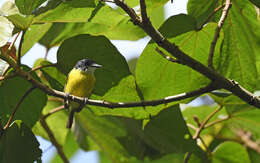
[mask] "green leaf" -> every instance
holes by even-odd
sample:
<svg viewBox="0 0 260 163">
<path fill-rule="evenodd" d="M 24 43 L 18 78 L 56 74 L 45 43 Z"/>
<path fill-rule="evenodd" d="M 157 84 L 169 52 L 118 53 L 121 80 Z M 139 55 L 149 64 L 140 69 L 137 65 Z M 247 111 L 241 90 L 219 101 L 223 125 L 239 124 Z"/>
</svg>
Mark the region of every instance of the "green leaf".
<svg viewBox="0 0 260 163">
<path fill-rule="evenodd" d="M 64 109 L 63 111 L 55 112 L 57 113 L 53 114 L 46 119 L 46 121 L 48 125 L 53 132 L 54 136 L 58 142 L 59 144 L 64 145 L 66 142 L 66 138 L 68 134 L 69 130 L 66 128 L 66 124 L 68 117 L 67 113 Z M 48 100 L 48 101 L 42 112 L 43 115 L 47 114 L 47 113 L 56 108 L 64 104 L 61 102 L 54 101 Z M 39 122 L 37 122 L 33 129 L 33 132 L 38 135 L 41 136 L 46 139 L 49 140 L 49 138 L 45 130 L 44 130 Z"/>
<path fill-rule="evenodd" d="M 66 74 L 73 68 L 77 61 L 84 58 L 88 58 L 93 60 L 104 67 L 95 71 L 96 81 L 95 87 L 93 92 L 95 95 L 102 96 L 111 88 L 115 86 L 119 83 L 121 79 L 131 74 L 130 73 L 127 63 L 125 59 L 112 44 L 108 39 L 103 36 L 93 36 L 85 34 L 86 35 L 79 35 L 66 40 L 62 44 L 58 50 L 57 59 L 58 69 L 62 72 Z"/>
<path fill-rule="evenodd" d="M 48 85 L 53 88 L 60 91 L 63 91 L 64 86 L 66 82 L 66 76 L 62 73 L 55 67 L 48 67 L 41 69 L 42 74 L 40 76 L 44 84 Z M 53 63 L 52 63 L 47 60 L 43 59 L 39 58 L 41 59 L 36 60 L 35 64 L 34 62 L 34 67 L 48 65 L 53 65 Z"/>
<path fill-rule="evenodd" d="M 4 133 L 1 137 L 0 140 L 0 162 L 12 163 L 23 162 L 32 162 L 41 160 L 41 156 L 42 152 L 40 148 L 39 149 L 39 144 L 36 138 L 29 128 L 22 122 L 18 121 L 15 121 Z"/>
<path fill-rule="evenodd" d="M 75 114 L 77 119 L 82 125 L 83 130 L 91 136 L 91 137 L 99 146 L 110 158 L 112 160 L 116 162 L 128 162 L 129 156 L 128 152 L 126 150 L 119 140 L 125 138 L 127 138 L 127 132 L 124 128 L 122 123 L 116 118 L 110 117 L 99 117 L 94 115 L 89 111 L 87 109 L 83 109 L 80 113 L 81 114 Z"/>
<path fill-rule="evenodd" d="M 231 120 L 230 125 L 231 125 L 236 128 L 241 128 L 247 131 L 251 131 L 250 132 L 256 139 L 260 138 L 260 134 L 259 127 L 260 129 L 260 124 L 259 115 L 260 117 L 259 109 L 252 109 L 252 108 L 245 111 L 236 112 L 231 115 Z"/>
<path fill-rule="evenodd" d="M 163 153 L 181 153 L 192 152 L 200 156 L 201 159 L 206 159 L 206 155 L 202 151 L 196 144 L 196 141 L 192 139 L 192 137 L 188 130 L 188 129 L 180 111 L 179 106 L 175 105 L 161 111 L 156 117 L 155 117 L 150 120 L 148 124 L 144 127 L 145 141 L 153 147 Z"/>
<path fill-rule="evenodd" d="M 13 15 L 7 16 L 6 18 L 14 24 L 16 28 L 20 29 L 21 30 L 25 30 L 29 28 L 29 27 L 32 23 L 34 16 L 30 15 L 31 16 L 27 16 L 25 17 L 19 14 L 15 14 Z"/>
<path fill-rule="evenodd" d="M 193 90 L 200 87 L 205 85 L 210 81 L 198 73 L 182 65 L 170 62 L 158 54 L 155 49 L 158 45 L 151 40 L 144 50 L 138 61 L 136 69 L 136 78 L 138 87 L 140 88 L 145 100 L 149 100 L 163 98 L 168 96 Z M 165 37 L 179 46 L 179 48 L 192 57 L 205 64 L 207 63 L 207 59 L 210 46 L 210 42 L 214 36 L 214 32 L 217 24 L 209 24 L 204 28 L 200 31 L 195 31 L 195 20 L 189 16 L 181 14 L 181 15 L 174 16 L 165 22 L 159 30 L 163 33 Z M 157 107 L 148 107 L 147 111 L 153 115 L 155 115 L 161 110 L 162 106 Z M 220 44 L 217 44 L 215 61 L 218 57 Z M 163 50 L 166 55 L 168 53 Z M 220 39 L 221 41 L 222 36 L 221 34 Z"/>
<path fill-rule="evenodd" d="M 44 23 L 46 24 L 35 25 L 31 25 L 29 29 L 26 32 L 24 38 L 24 40 L 22 48 L 22 55 L 24 55 L 27 51 L 31 49 L 34 44 L 40 40 L 43 36 L 49 29 L 51 27 L 51 23 Z"/>
<path fill-rule="evenodd" d="M 251 162 L 249 158 L 248 154 L 245 148 L 241 145 L 237 143 L 229 141 L 228 141 L 219 145 L 213 153 L 213 163 L 251 163 Z"/>
<path fill-rule="evenodd" d="M 6 123 L 15 108 L 15 107 L 27 90 L 33 86 L 29 83 L 29 82 L 22 78 L 18 77 L 15 77 L 4 81 L 0 86 L 0 95 L 2 99 L 0 102 L 1 107 L 0 111 L 2 122 Z M 41 115 L 41 111 L 46 103 L 47 98 L 46 97 L 45 93 L 38 89 L 34 89 L 23 101 L 19 107 L 14 117 L 14 119 L 22 120 L 27 126 L 31 128 L 39 119 Z M 28 68 L 24 69 L 28 71 Z"/>
<path fill-rule="evenodd" d="M 12 32 L 14 27 L 12 23 L 6 18 L 2 16 L 0 16 L 0 47 L 4 46 L 12 36 Z"/>
<path fill-rule="evenodd" d="M 260 162 L 260 157 L 259 152 L 258 154 L 255 150 L 251 149 L 248 148 L 247 150 L 250 157 L 251 163 L 255 163 Z"/>
<path fill-rule="evenodd" d="M 232 1 L 232 7 L 229 12 L 227 19 L 224 25 L 224 33 L 225 37 L 223 43 L 221 51 L 221 55 L 219 59 L 220 63 L 216 69 L 223 75 L 228 78 L 233 79 L 238 82 L 249 91 L 257 90 L 259 87 L 257 83 L 258 79 L 258 76 L 255 61 L 256 63 L 256 57 L 259 52 L 259 47 L 256 43 L 256 37 L 254 34 L 253 30 L 250 26 L 250 22 L 246 18 L 246 14 L 248 10 L 252 11 L 252 5 L 245 4 L 240 1 Z"/>
<path fill-rule="evenodd" d="M 214 9 L 218 7 L 217 4 L 218 4 L 218 0 L 213 0 L 209 1 L 205 0 L 189 0 L 187 6 L 188 15 L 192 16 L 193 17 L 197 20 L 197 27 L 200 27 L 201 25 L 207 18 L 213 11 L 214 13 Z"/>
<path fill-rule="evenodd" d="M 34 10 L 38 7 L 44 2 L 47 0 L 15 0 L 15 3 L 19 10 L 21 14 L 27 15 L 31 15 L 33 11 Z"/>
<path fill-rule="evenodd" d="M 259 8 L 260 6 L 260 1 L 258 0 L 248 0 Z"/>
<path fill-rule="evenodd" d="M 117 86 L 111 88 L 101 99 L 104 100 L 116 102 L 136 102 L 140 101 L 140 99 L 137 92 L 135 82 L 135 78 L 131 75 L 129 75 L 121 80 L 118 84 Z M 149 118 L 149 115 L 147 111 L 142 107 L 125 108 L 111 109 L 106 108 L 102 107 L 89 106 L 93 112 L 97 115 L 109 115 L 127 117 L 137 119 L 145 119 Z"/>
<path fill-rule="evenodd" d="M 35 17 L 34 21 L 35 23 L 48 22 L 85 22 L 90 18 L 93 11 L 96 6 L 94 0 L 85 1 L 83 0 L 77 1 L 79 0 L 70 0 L 72 1 L 58 2 L 56 3 L 60 3 L 58 6 L 45 12 L 44 12 L 36 17 Z"/>
</svg>

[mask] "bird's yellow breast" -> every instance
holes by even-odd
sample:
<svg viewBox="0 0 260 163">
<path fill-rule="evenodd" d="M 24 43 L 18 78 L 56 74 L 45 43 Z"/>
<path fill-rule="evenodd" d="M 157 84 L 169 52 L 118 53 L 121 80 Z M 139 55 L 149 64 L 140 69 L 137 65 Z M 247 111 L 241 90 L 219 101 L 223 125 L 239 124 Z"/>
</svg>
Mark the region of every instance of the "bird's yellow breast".
<svg viewBox="0 0 260 163">
<path fill-rule="evenodd" d="M 66 85 L 64 91 L 65 93 L 69 93 L 69 94 L 81 97 L 89 97 L 94 87 L 95 83 L 95 77 L 93 73 L 90 73 L 79 70 L 80 69 L 72 69 L 68 76 L 67 84 Z"/>
</svg>

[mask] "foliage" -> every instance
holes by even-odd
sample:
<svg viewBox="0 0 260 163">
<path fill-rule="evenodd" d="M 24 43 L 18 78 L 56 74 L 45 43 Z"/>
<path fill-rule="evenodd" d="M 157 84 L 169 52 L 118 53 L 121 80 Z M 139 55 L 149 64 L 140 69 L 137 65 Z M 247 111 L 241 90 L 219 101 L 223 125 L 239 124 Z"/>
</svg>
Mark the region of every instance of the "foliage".
<svg viewBox="0 0 260 163">
<path fill-rule="evenodd" d="M 83 110 L 75 115 L 75 122 L 79 128 L 71 131 L 65 128 L 68 117 L 68 111 L 63 109 L 63 101 L 59 98 L 50 96 L 46 88 L 38 87 L 27 94 L 29 89 L 37 82 L 56 90 L 62 91 L 66 81 L 66 75 L 79 59 L 89 58 L 104 66 L 100 69 L 95 71 L 96 84 L 90 99 L 118 102 L 138 102 L 171 98 L 167 97 L 192 91 L 206 86 L 213 82 L 200 71 L 196 71 L 182 62 L 179 58 L 175 58 L 164 48 L 159 48 L 163 54 L 158 53 L 159 43 L 152 39 L 146 46 L 140 57 L 130 62 L 131 70 L 126 60 L 110 40 L 137 40 L 146 36 L 146 31 L 132 21 L 127 13 L 119 7 L 111 7 L 106 3 L 100 0 L 49 0 L 15 0 L 15 4 L 9 1 L 1 8 L 0 25 L 0 58 L 9 63 L 10 67 L 6 70 L 6 63 L 1 61 L 0 92 L 0 162 L 41 162 L 42 153 L 35 135 L 48 139 L 70 159 L 79 148 L 86 151 L 99 150 L 101 162 L 127 162 L 140 163 L 183 162 L 186 158 L 190 162 L 237 163 L 255 163 L 260 161 L 260 146 L 256 143 L 260 138 L 260 111 L 249 102 L 241 99 L 224 89 L 220 89 L 205 93 L 197 94 L 184 99 L 153 106 L 144 106 L 113 109 L 99 106 L 89 105 L 85 106 Z M 213 69 L 220 75 L 228 79 L 234 80 L 243 86 L 248 92 L 255 92 L 259 90 L 260 50 L 260 34 L 259 10 L 260 2 L 256 0 L 233 0 L 225 21 L 219 33 L 215 45 L 213 40 L 223 10 L 214 10 L 226 2 L 221 0 L 189 0 L 187 6 L 188 14 L 179 14 L 164 20 L 163 8 L 167 0 L 146 0 L 147 13 L 154 27 L 168 40 L 191 58 L 207 66 L 210 49 L 214 46 Z M 16 61 L 28 52 L 37 43 L 43 45 L 47 51 L 53 47 L 59 46 L 56 65 L 44 58 L 38 59 L 32 69 Z M 7 42 L 10 37 L 23 35 L 23 40 L 19 46 L 16 55 L 10 54 L 4 45 L 11 45 Z M 197 97 L 201 99 L 206 96 L 212 98 L 215 103 L 209 106 L 204 99 L 202 106 L 183 106 Z M 66 162 L 60 151 L 51 162 Z M 138 0 L 124 0 L 131 8 L 140 5 Z M 136 12 L 137 16 L 141 16 L 138 10 L 131 10 Z M 170 63 L 169 58 L 175 61 Z M 47 124 L 49 131 L 43 123 Z M 217 88 L 222 88 L 220 84 Z"/>
</svg>

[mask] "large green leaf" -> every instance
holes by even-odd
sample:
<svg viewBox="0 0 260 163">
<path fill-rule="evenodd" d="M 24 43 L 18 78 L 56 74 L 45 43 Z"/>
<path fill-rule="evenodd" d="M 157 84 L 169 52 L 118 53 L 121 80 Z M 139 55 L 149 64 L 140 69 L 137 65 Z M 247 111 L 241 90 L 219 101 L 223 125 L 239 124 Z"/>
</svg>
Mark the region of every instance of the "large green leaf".
<svg viewBox="0 0 260 163">
<path fill-rule="evenodd" d="M 81 0 L 81 1 L 76 0 L 72 0 L 70 1 L 66 1 L 61 3 L 56 7 L 45 12 L 44 12 L 36 17 L 35 16 L 34 22 L 40 23 L 41 22 L 86 22 L 91 16 L 94 11 L 93 10 L 95 9 L 96 5 L 94 1 L 95 0 L 85 1 Z"/>
<path fill-rule="evenodd" d="M 55 137 L 59 144 L 64 145 L 66 142 L 66 138 L 69 131 L 66 127 L 66 123 L 68 118 L 68 116 L 65 110 L 64 110 L 53 114 L 46 119 L 46 121 L 49 127 L 53 132 L 54 136 Z M 43 115 L 47 114 L 48 112 L 64 104 L 62 102 L 52 101 L 49 100 L 44 108 L 42 112 Z M 34 133 L 48 140 L 49 140 L 49 138 L 45 130 L 44 130 L 39 122 L 37 122 L 33 129 Z"/>
<path fill-rule="evenodd" d="M 138 61 L 136 69 L 136 78 L 138 87 L 140 88 L 145 100 L 157 99 L 176 94 L 181 93 L 188 91 L 194 90 L 194 88 L 198 88 L 208 83 L 208 80 L 198 73 L 185 66 L 170 62 L 158 54 L 155 50 L 157 44 L 151 41 L 144 50 Z M 215 30 L 216 24 L 209 24 L 204 28 L 200 31 L 193 30 L 196 28 L 195 20 L 189 16 L 181 14 L 182 15 L 173 16 L 163 24 L 160 30 L 166 38 L 178 45 L 180 49 L 191 56 L 206 65 L 210 45 L 210 41 L 213 39 Z M 147 109 L 152 115 L 156 115 L 161 107 L 152 107 L 151 109 Z M 220 44 L 218 44 L 216 50 L 216 56 L 214 59 L 216 62 L 218 57 Z"/>
<path fill-rule="evenodd" d="M 66 76 L 62 73 L 55 67 L 46 67 L 42 69 L 41 68 L 41 73 L 43 73 L 39 75 L 41 79 L 44 84 L 48 85 L 53 88 L 60 91 L 63 91 L 65 83 L 66 83 Z M 36 60 L 34 64 L 34 67 L 41 66 L 51 65 L 54 64 L 50 62 L 45 59 L 39 58 L 41 59 Z"/>
<path fill-rule="evenodd" d="M 51 26 L 51 23 L 44 23 L 46 24 L 35 25 L 31 25 L 29 29 L 29 30 L 26 31 L 24 38 L 24 40 L 22 48 L 22 55 L 24 55 L 27 51 L 31 49 L 34 44 L 39 41 L 44 34 L 48 31 Z"/>
<path fill-rule="evenodd" d="M 135 79 L 133 76 L 129 75 L 121 80 L 118 84 L 118 85 L 110 89 L 102 98 L 102 100 L 106 100 L 116 102 L 136 102 L 140 101 L 140 99 L 137 92 L 135 83 Z M 147 111 L 142 107 L 125 108 L 111 109 L 101 107 L 89 106 L 94 113 L 98 115 L 109 115 L 120 116 L 138 119 L 145 119 L 149 118 L 149 115 Z"/>
<path fill-rule="evenodd" d="M 0 103 L 1 107 L 0 111 L 2 122 L 6 123 L 15 108 L 15 107 L 27 90 L 29 90 L 32 86 L 29 82 L 24 79 L 19 77 L 15 77 L 15 78 L 8 79 L 3 82 L 0 86 L 0 94 L 1 98 Z M 46 97 L 46 96 L 42 91 L 38 89 L 34 89 L 22 102 L 17 111 L 14 117 L 14 120 L 19 119 L 17 120 L 22 120 L 28 127 L 32 127 L 39 119 L 41 114 L 41 111 L 46 103 L 47 98 Z M 28 71 L 28 68 L 24 69 Z"/>
<path fill-rule="evenodd" d="M 241 145 L 237 143 L 233 142 L 225 142 L 221 144 L 220 144 L 213 153 L 213 163 L 251 163 L 250 159 L 249 158 L 248 154 L 245 148 Z"/>
<path fill-rule="evenodd" d="M 163 153 L 179 153 L 192 152 L 200 156 L 201 159 L 205 159 L 205 156 L 200 148 L 196 145 L 196 141 L 192 139 L 192 137 L 188 130 L 188 129 L 180 111 L 179 107 L 176 105 L 165 109 L 161 112 L 155 117 L 150 120 L 148 124 L 144 127 L 145 141 L 148 143 L 153 147 Z"/>
<path fill-rule="evenodd" d="M 90 136 L 110 158 L 112 160 L 116 162 L 128 162 L 129 156 L 128 152 L 120 142 L 119 139 L 124 139 L 128 137 L 128 133 L 127 132 L 124 128 L 122 123 L 120 123 L 119 119 L 111 117 L 99 117 L 92 114 L 89 110 L 85 109 L 83 109 L 79 114 L 75 114 L 77 119 L 82 125 L 83 130 L 90 135 Z"/>
<path fill-rule="evenodd" d="M 200 27 L 201 25 L 214 10 L 217 6 L 218 2 L 218 0 L 213 0 L 209 1 L 205 0 L 189 0 L 187 5 L 188 15 L 190 15 L 195 18 L 196 18 L 197 22 L 197 27 Z"/>
<path fill-rule="evenodd" d="M 224 33 L 225 37 L 223 43 L 220 59 L 220 63 L 217 69 L 221 74 L 228 78 L 234 79 L 247 89 L 252 91 L 260 88 L 257 84 L 258 76 L 255 61 L 256 63 L 256 57 L 259 52 L 259 47 L 256 43 L 256 37 L 254 34 L 253 29 L 249 26 L 250 22 L 245 18 L 245 13 L 248 13 L 247 10 L 251 10 L 253 6 L 248 4 L 243 3 L 239 1 L 232 1 L 232 7 L 230 11 L 226 21 L 224 25 Z"/>
<path fill-rule="evenodd" d="M 77 61 L 84 58 L 88 58 L 93 60 L 102 65 L 103 68 L 96 70 L 95 74 L 96 78 L 96 85 L 93 92 L 95 95 L 102 96 L 111 88 L 115 86 L 119 83 L 121 79 L 131 74 L 130 73 L 127 63 L 124 58 L 112 44 L 108 39 L 103 36 L 93 36 L 85 34 L 86 35 L 79 35 L 66 40 L 62 44 L 58 50 L 57 58 L 58 64 L 58 69 L 66 74 L 73 68 Z"/>
<path fill-rule="evenodd" d="M 30 26 L 32 23 L 34 16 L 30 15 L 31 16 L 27 16 L 25 17 L 19 14 L 15 14 L 13 15 L 7 16 L 7 19 L 12 22 L 15 26 L 17 28 L 20 30 L 27 30 Z"/>
<path fill-rule="evenodd" d="M 38 7 L 44 2 L 47 0 L 15 0 L 15 3 L 19 10 L 21 14 L 27 15 L 31 15 L 33 10 L 34 10 Z"/>
<path fill-rule="evenodd" d="M 0 162 L 6 163 L 29 162 L 27 163 L 41 160 L 41 156 L 42 152 L 40 148 L 39 149 L 39 144 L 36 138 L 30 129 L 23 123 L 19 121 L 15 121 L 10 127 L 5 130 L 3 134 L 0 138 Z"/>
</svg>

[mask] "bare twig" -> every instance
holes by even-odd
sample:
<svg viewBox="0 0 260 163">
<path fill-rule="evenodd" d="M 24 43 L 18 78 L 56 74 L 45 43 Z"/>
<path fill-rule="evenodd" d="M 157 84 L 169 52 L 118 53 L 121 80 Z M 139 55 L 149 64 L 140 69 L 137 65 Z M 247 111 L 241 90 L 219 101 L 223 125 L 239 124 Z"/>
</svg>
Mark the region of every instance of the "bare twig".
<svg viewBox="0 0 260 163">
<path fill-rule="evenodd" d="M 12 78 L 18 76 L 18 74 L 16 73 L 12 73 L 10 74 L 9 74 L 5 76 L 0 76 L 0 81 Z"/>
<path fill-rule="evenodd" d="M 209 54 L 208 61 L 208 67 L 213 69 L 213 60 L 215 48 L 217 41 L 218 40 L 220 31 L 228 14 L 228 12 L 231 6 L 231 0 L 226 0 L 225 7 L 223 9 L 221 17 L 216 28 L 214 38 L 211 43 Z"/>
<path fill-rule="evenodd" d="M 33 68 L 28 72 L 30 73 L 34 71 L 40 70 L 44 68 L 52 67 L 56 67 L 58 65 L 56 64 L 51 64 L 47 65 L 44 65 Z"/>
<path fill-rule="evenodd" d="M 26 31 L 25 29 L 22 33 L 21 39 L 19 44 L 18 51 L 18 56 L 17 65 L 20 66 L 21 62 L 21 57 L 22 45 L 24 40 L 24 36 L 26 32 Z"/>
<path fill-rule="evenodd" d="M 199 136 L 201 132 L 204 128 L 205 126 L 212 117 L 221 110 L 223 106 L 219 106 L 219 107 L 206 117 L 204 121 L 200 123 L 200 125 L 198 129 L 197 128 L 195 135 L 194 133 L 193 139 L 197 139 Z"/>
<path fill-rule="evenodd" d="M 176 63 L 181 63 L 179 61 L 167 55 L 162 51 L 158 48 L 157 49 L 157 46 L 155 50 L 163 57 L 169 61 Z"/>
<path fill-rule="evenodd" d="M 46 114 L 42 116 L 42 119 L 45 119 L 54 113 L 64 110 L 65 110 L 64 105 L 62 105 L 60 106 L 55 108 L 50 111 Z"/>
<path fill-rule="evenodd" d="M 34 86 L 32 87 L 25 92 L 25 93 L 20 100 L 16 105 L 11 115 L 8 120 L 8 121 L 4 127 L 4 129 L 7 129 L 10 125 L 15 115 L 15 114 L 17 111 L 19 107 L 23 101 L 26 97 L 27 96 L 37 87 Z"/>
<path fill-rule="evenodd" d="M 205 24 L 208 23 L 209 20 L 221 9 L 226 5 L 224 4 L 223 4 L 219 6 L 215 9 L 214 10 L 210 15 L 209 14 L 207 18 L 206 18 L 198 29 L 198 30 L 202 29 Z"/>
<path fill-rule="evenodd" d="M 237 136 L 239 136 L 244 144 L 248 147 L 254 150 L 258 153 L 260 154 L 260 147 L 258 143 L 253 141 L 252 139 L 251 141 L 251 134 L 248 132 L 246 132 L 241 129 L 237 130 L 235 131 L 237 132 L 235 132 Z"/>
<path fill-rule="evenodd" d="M 219 119 L 215 121 L 208 123 L 203 127 L 206 128 L 207 128 L 219 123 L 223 122 L 231 118 L 229 117 L 231 116 L 228 116 L 222 119 Z"/>
<path fill-rule="evenodd" d="M 45 119 L 40 119 L 40 122 L 43 128 L 44 128 L 48 135 L 50 139 L 50 140 L 52 143 L 56 148 L 59 155 L 63 161 L 65 163 L 69 163 L 69 161 L 63 151 L 62 147 L 57 141 L 53 133 L 46 122 Z"/>
</svg>

